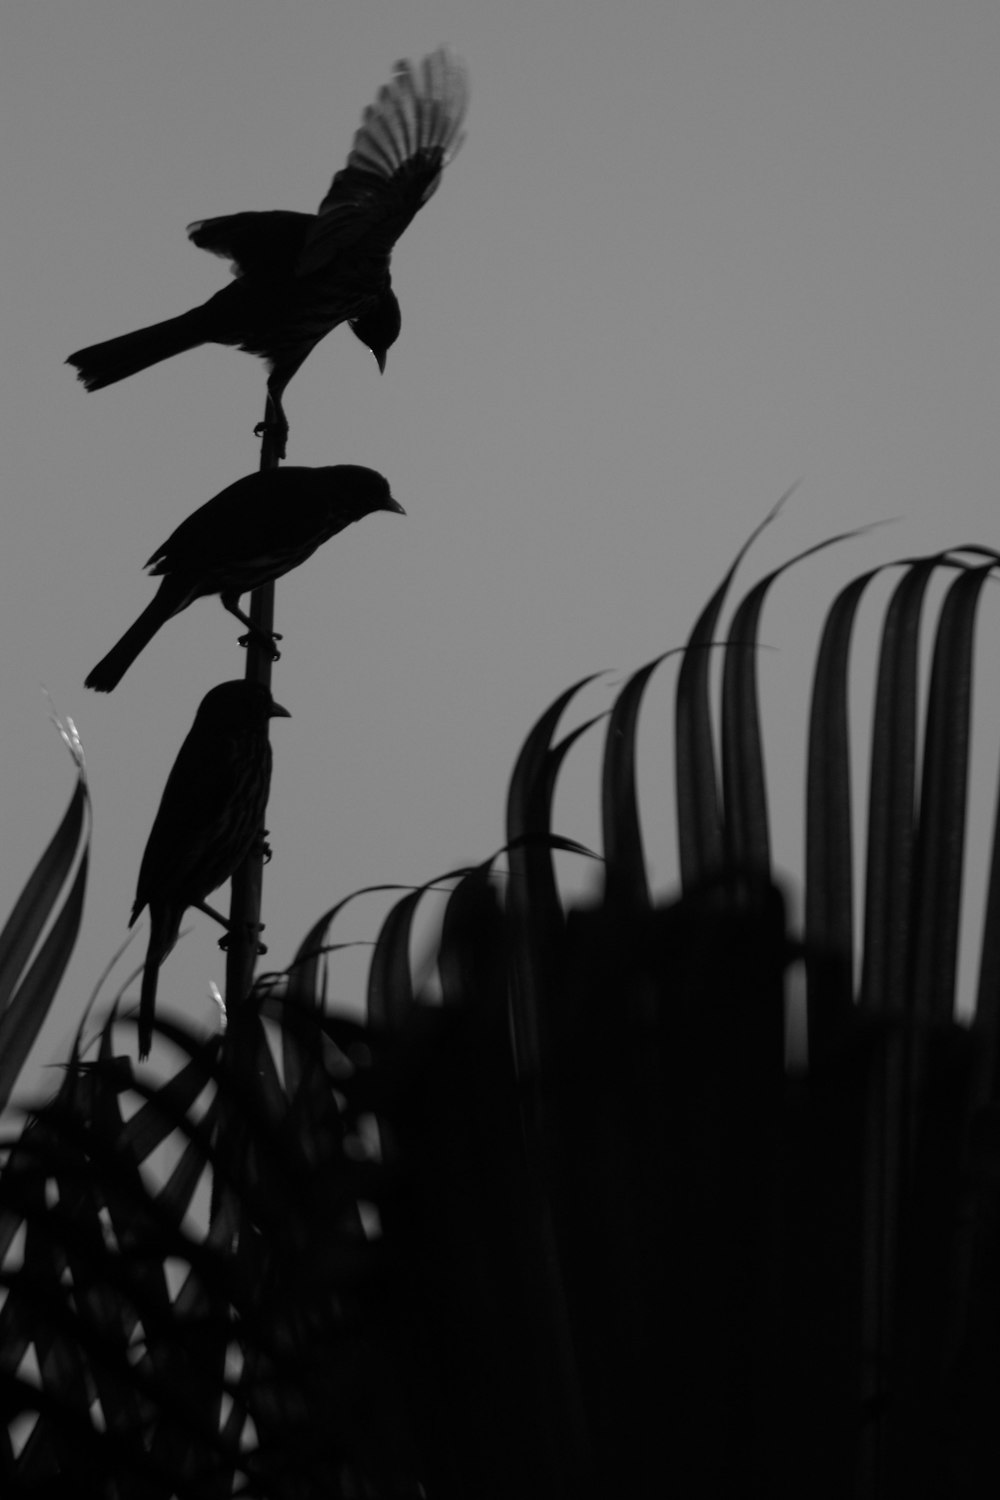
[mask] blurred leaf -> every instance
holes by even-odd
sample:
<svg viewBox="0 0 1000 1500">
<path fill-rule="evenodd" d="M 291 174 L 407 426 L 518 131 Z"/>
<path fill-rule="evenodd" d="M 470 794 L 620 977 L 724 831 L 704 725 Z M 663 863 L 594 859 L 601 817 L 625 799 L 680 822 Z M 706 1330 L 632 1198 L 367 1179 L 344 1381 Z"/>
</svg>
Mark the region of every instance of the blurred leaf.
<svg viewBox="0 0 1000 1500">
<path fill-rule="evenodd" d="M 665 652 L 633 673 L 617 696 L 608 723 L 602 769 L 601 811 L 603 852 L 606 861 L 608 889 L 613 897 L 648 907 L 650 898 L 639 818 L 636 778 L 636 741 L 639 711 L 648 681 L 661 662 L 675 652 Z"/>
<path fill-rule="evenodd" d="M 325 982 L 325 936 L 334 920 L 347 905 L 361 895 L 388 890 L 409 889 L 395 884 L 379 885 L 361 888 L 351 893 L 326 911 L 313 925 L 301 942 L 288 971 L 298 993 L 303 1000 L 307 999 L 318 1008 L 322 1007 L 326 995 Z"/>
<path fill-rule="evenodd" d="M 60 726 L 60 731 L 69 744 L 78 768 L 77 783 L 64 817 L 28 881 L 0 935 L 0 1108 L 5 1106 L 54 997 L 73 950 L 81 923 L 89 861 L 90 800 L 82 760 L 73 748 L 79 742 Z M 24 967 L 53 911 L 57 916 L 28 971 Z M 57 912 L 60 894 L 78 857 L 80 862 L 71 888 Z"/>
<path fill-rule="evenodd" d="M 713 734 L 710 695 L 711 656 L 718 619 L 737 569 L 755 540 L 773 520 L 795 489 L 795 484 L 785 492 L 743 544 L 722 581 L 699 616 L 687 640 L 675 693 L 675 738 L 678 847 L 682 887 L 686 892 L 719 872 L 724 862 L 723 818 L 718 781 L 715 739 Z"/>
<path fill-rule="evenodd" d="M 540 1031 L 541 997 L 547 983 L 553 943 L 564 921 L 552 857 L 551 811 L 558 772 L 571 745 L 594 721 L 588 721 L 553 748 L 552 740 L 561 717 L 573 697 L 599 674 L 590 674 L 563 692 L 536 722 L 523 745 L 511 776 L 507 802 L 507 844 L 510 874 L 506 907 L 516 935 L 513 951 L 512 982 L 512 1011 L 518 1072 L 525 1078 L 537 1078 L 542 1044 Z"/>
<path fill-rule="evenodd" d="M 872 727 L 862 985 L 863 1002 L 878 1012 L 900 1015 L 905 1005 L 910 933 L 915 829 L 916 739 L 919 628 L 924 595 L 937 561 L 929 557 L 910 564 L 892 596 L 885 618 L 879 655 L 874 718 Z"/>
<path fill-rule="evenodd" d="M 950 587 L 938 622 L 926 716 L 915 874 L 915 943 L 912 964 L 913 1009 L 918 1016 L 946 1022 L 953 1017 L 963 869 L 971 711 L 972 659 L 976 613 L 981 591 L 994 565 L 961 572 Z"/>
<path fill-rule="evenodd" d="M 392 908 L 380 929 L 369 970 L 367 990 L 367 1014 L 369 1022 L 378 1031 L 394 1032 L 405 1024 L 415 1003 L 415 996 L 409 954 L 412 925 L 418 905 L 428 891 L 440 888 L 454 880 L 461 880 L 473 871 L 464 867 L 445 874 L 412 891 Z"/>
<path fill-rule="evenodd" d="M 853 1002 L 853 877 L 851 771 L 848 705 L 848 671 L 852 633 L 857 610 L 866 587 L 881 569 L 874 569 L 852 581 L 838 595 L 827 614 L 813 677 L 807 760 L 805 863 L 805 946 L 808 987 L 809 1056 L 818 1064 L 833 1044 L 828 1035 L 833 1016 L 844 1015 Z"/>
<path fill-rule="evenodd" d="M 765 880 L 770 880 L 770 846 L 768 810 L 759 717 L 759 697 L 757 687 L 758 630 L 761 611 L 772 585 L 787 571 L 813 555 L 860 535 L 866 528 L 857 528 L 837 535 L 805 549 L 768 574 L 749 591 L 735 610 L 724 647 L 722 701 L 722 751 L 725 845 L 727 863 L 739 871 L 751 873 Z"/>
</svg>

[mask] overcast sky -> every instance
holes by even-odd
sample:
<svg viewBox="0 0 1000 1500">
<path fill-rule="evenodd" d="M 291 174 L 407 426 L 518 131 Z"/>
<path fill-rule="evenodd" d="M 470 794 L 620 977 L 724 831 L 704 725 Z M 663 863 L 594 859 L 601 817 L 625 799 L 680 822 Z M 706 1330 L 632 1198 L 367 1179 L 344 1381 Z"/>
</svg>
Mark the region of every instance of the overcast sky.
<svg viewBox="0 0 1000 1500">
<path fill-rule="evenodd" d="M 289 388 L 290 463 L 365 462 L 385 472 L 409 515 L 370 517 L 278 584 L 276 622 L 286 639 L 273 690 L 295 717 L 277 723 L 265 908 L 270 964 L 283 965 L 318 912 L 361 885 L 424 881 L 501 844 L 506 783 L 523 735 L 559 690 L 589 671 L 611 669 L 580 701 L 581 716 L 601 712 L 628 671 L 678 643 L 748 532 L 793 480 L 802 485 L 749 559 L 743 582 L 830 533 L 893 516 L 897 523 L 810 562 L 780 586 L 764 617 L 763 683 L 779 866 L 796 876 L 808 671 L 825 605 L 851 574 L 879 560 L 970 540 L 998 544 L 1000 10 L 992 0 L 509 0 L 503 5 L 442 0 L 11 0 L 0 45 L 3 231 L 0 373 L 6 479 L 0 557 L 0 913 L 6 914 L 70 797 L 72 766 L 46 716 L 43 684 L 84 738 L 94 804 L 93 870 L 81 943 L 39 1051 L 63 1053 L 91 987 L 125 932 L 141 854 L 169 767 L 205 690 L 244 669 L 234 623 L 210 600 L 168 624 L 111 698 L 85 692 L 82 678 L 152 596 L 141 563 L 189 511 L 257 464 L 264 375 L 256 360 L 215 346 L 190 353 L 91 396 L 62 363 L 69 351 L 187 309 L 225 283 L 226 266 L 186 243 L 189 220 L 248 209 L 315 209 L 346 154 L 361 113 L 400 55 L 420 56 L 445 41 L 466 56 L 473 85 L 466 144 L 393 258 L 404 329 L 381 379 L 368 352 L 342 329 L 319 346 Z M 665 667 L 642 718 L 641 790 L 655 888 L 673 883 L 669 671 Z M 194 914 L 191 934 L 162 970 L 159 1000 L 208 1021 L 207 982 L 224 977 L 214 931 Z M 595 841 L 600 737 L 593 732 L 573 756 L 557 806 L 560 832 Z M 353 906 L 337 931 L 342 941 L 373 938 L 386 903 L 374 896 Z M 992 820 L 996 745 L 988 743 L 974 824 Z M 986 698 L 1000 620 L 993 589 L 983 607 Z M 362 968 L 345 961 L 333 989 L 356 1001 Z"/>
</svg>

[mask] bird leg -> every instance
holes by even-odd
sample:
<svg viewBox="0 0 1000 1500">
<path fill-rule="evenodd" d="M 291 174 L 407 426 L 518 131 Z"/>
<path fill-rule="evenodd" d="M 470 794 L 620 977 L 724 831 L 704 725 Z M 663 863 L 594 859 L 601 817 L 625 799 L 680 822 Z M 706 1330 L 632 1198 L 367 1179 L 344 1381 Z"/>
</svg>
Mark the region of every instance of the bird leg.
<svg viewBox="0 0 1000 1500">
<path fill-rule="evenodd" d="M 219 941 L 219 946 L 223 951 L 227 950 L 231 939 L 231 925 L 228 919 L 205 901 L 195 901 L 190 904 L 211 918 L 227 930 Z M 259 941 L 259 935 L 256 939 L 256 951 L 259 956 L 267 953 L 267 946 Z M 257 935 L 264 930 L 264 924 L 258 923 L 253 925 Z M 264 844 L 269 856 L 270 851 Z"/>
<path fill-rule="evenodd" d="M 195 901 L 190 904 L 228 930 L 230 925 L 228 919 L 205 901 Z"/>
<path fill-rule="evenodd" d="M 284 637 L 278 632 L 261 630 L 239 606 L 237 593 L 219 595 L 224 608 L 247 626 L 248 633 L 239 638 L 239 645 L 247 646 L 251 640 L 258 642 L 263 648 L 269 651 L 272 661 L 280 660 L 280 653 L 274 643 Z"/>
</svg>

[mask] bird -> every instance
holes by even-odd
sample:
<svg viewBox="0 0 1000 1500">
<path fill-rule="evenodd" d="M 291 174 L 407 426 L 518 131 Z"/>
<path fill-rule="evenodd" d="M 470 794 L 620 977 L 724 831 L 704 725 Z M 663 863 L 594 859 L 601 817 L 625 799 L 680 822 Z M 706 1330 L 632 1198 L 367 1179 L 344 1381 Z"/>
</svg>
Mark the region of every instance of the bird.
<svg viewBox="0 0 1000 1500">
<path fill-rule="evenodd" d="M 396 241 L 438 186 L 444 169 L 461 146 L 468 99 L 468 77 L 464 62 L 444 46 L 415 64 L 402 59 L 363 115 L 345 166 L 337 172 L 316 214 L 280 210 L 237 213 L 193 222 L 186 231 L 194 245 L 231 261 L 234 280 L 201 305 L 181 315 L 73 353 L 67 359 L 88 391 L 105 387 L 183 351 L 209 342 L 235 346 L 264 360 L 267 367 L 267 419 L 256 430 L 271 429 L 279 458 L 284 458 L 289 428 L 281 399 L 288 383 L 316 344 L 336 326 L 346 321 L 384 372 L 387 354 L 400 333 L 401 317 L 390 274 L 390 256 Z"/>
<path fill-rule="evenodd" d="M 204 907 L 207 896 L 233 875 L 261 836 L 273 764 L 267 724 L 273 717 L 291 717 L 263 683 L 236 679 L 215 685 L 202 700 L 168 777 L 140 865 L 136 895 L 129 922 L 131 928 L 145 908 L 149 907 L 150 932 L 141 985 L 138 1031 L 139 1059 L 147 1058 L 151 1047 L 159 967 L 176 943 L 184 913 L 189 906 Z"/>
<path fill-rule="evenodd" d="M 392 495 L 386 477 L 369 468 L 347 464 L 314 468 L 290 466 L 256 471 L 234 482 L 188 516 L 144 564 L 154 576 L 163 576 L 157 593 L 130 628 L 85 678 L 85 686 L 101 692 L 110 692 L 163 624 L 198 598 L 218 594 L 224 607 L 257 635 L 256 628 L 239 606 L 239 596 L 290 571 L 310 556 L 323 543 L 350 524 L 378 510 L 406 513 Z"/>
</svg>

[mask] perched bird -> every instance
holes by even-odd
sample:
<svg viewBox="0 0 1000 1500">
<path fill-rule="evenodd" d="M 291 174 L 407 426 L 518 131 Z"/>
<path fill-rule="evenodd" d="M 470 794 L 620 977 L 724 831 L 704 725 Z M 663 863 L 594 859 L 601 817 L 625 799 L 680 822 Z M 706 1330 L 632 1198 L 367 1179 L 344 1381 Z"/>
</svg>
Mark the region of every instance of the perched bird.
<svg viewBox="0 0 1000 1500">
<path fill-rule="evenodd" d="M 344 321 L 373 353 L 381 371 L 400 330 L 400 312 L 390 279 L 390 255 L 397 239 L 437 187 L 444 168 L 462 144 L 469 84 L 463 62 L 443 47 L 415 66 L 404 60 L 365 111 L 345 167 L 337 173 L 316 215 L 286 211 L 248 212 L 202 220 L 187 227 L 194 245 L 231 260 L 235 280 L 201 305 L 181 315 L 69 355 L 88 391 L 99 389 L 190 348 L 209 343 L 232 345 L 263 358 L 268 368 L 268 420 L 283 458 L 288 429 L 281 398 L 288 383 L 319 340 Z"/>
<path fill-rule="evenodd" d="M 150 907 L 150 934 L 141 987 L 139 1022 L 139 1057 L 147 1057 L 151 1044 L 159 966 L 176 943 L 185 909 L 203 905 L 208 895 L 234 874 L 260 837 L 270 784 L 272 760 L 267 721 L 274 716 L 291 717 L 263 684 L 238 679 L 217 684 L 202 700 L 191 728 L 171 769 L 143 856 L 129 926 L 133 925 L 145 907 Z"/>
<path fill-rule="evenodd" d="M 85 686 L 109 693 L 162 625 L 199 597 L 218 594 L 224 607 L 254 632 L 254 626 L 238 604 L 241 595 L 293 569 L 336 533 L 376 510 L 406 512 L 391 495 L 388 482 L 380 473 L 361 466 L 341 465 L 315 468 L 290 466 L 251 473 L 229 486 L 190 515 L 144 565 L 163 579 L 156 595 L 128 631 L 88 675 Z"/>
</svg>

